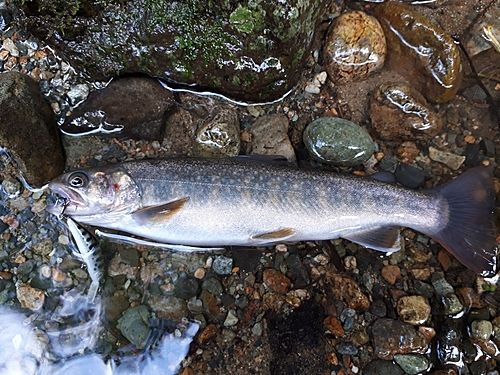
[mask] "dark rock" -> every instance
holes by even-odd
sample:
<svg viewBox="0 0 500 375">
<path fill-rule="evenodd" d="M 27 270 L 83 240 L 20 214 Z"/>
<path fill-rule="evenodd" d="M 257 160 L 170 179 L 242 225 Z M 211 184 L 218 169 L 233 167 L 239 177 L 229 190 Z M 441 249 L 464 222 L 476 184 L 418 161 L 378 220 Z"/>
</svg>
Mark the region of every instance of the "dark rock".
<svg viewBox="0 0 500 375">
<path fill-rule="evenodd" d="M 75 2 L 61 7 L 43 7 L 43 1 L 23 5 L 28 16 L 26 21 L 27 27 L 69 58 L 72 65 L 87 72 L 95 79 L 109 78 L 125 73 L 139 72 L 187 84 L 195 84 L 244 100 L 266 101 L 280 97 L 296 82 L 304 61 L 309 54 L 315 28 L 325 11 L 326 1 L 298 1 L 255 3 L 248 6 L 220 0 L 212 1 L 208 7 L 206 2 L 197 0 L 184 2 L 172 1 L 142 0 L 136 1 Z"/>
<path fill-rule="evenodd" d="M 225 315 L 223 311 L 221 311 L 217 298 L 207 291 L 203 289 L 199 297 L 202 301 L 205 314 L 208 321 L 213 322 L 221 322 L 225 319 Z"/>
<path fill-rule="evenodd" d="M 168 151 L 169 155 L 174 156 L 192 156 L 192 151 L 194 143 L 194 137 L 199 119 L 194 113 L 182 108 L 178 108 L 168 117 L 166 121 L 164 138 L 162 144 Z"/>
<path fill-rule="evenodd" d="M 463 322 L 459 319 L 446 319 L 439 327 L 437 334 L 437 343 L 436 347 L 438 359 L 442 365 L 456 364 L 457 366 L 461 365 L 463 358 L 463 334 L 462 336 L 463 328 Z"/>
<path fill-rule="evenodd" d="M 215 296 L 220 296 L 223 292 L 223 287 L 219 280 L 213 277 L 208 277 L 203 281 L 202 285 L 202 289 L 206 290 Z"/>
<path fill-rule="evenodd" d="M 198 280 L 193 277 L 191 277 L 185 273 L 182 273 L 175 282 L 174 287 L 174 295 L 179 298 L 187 300 L 198 295 L 199 287 Z"/>
<path fill-rule="evenodd" d="M 481 149 L 480 144 L 476 143 L 472 144 L 467 144 L 465 148 L 464 154 L 465 158 L 465 165 L 469 167 L 473 167 L 479 165 L 483 158 L 481 154 Z"/>
<path fill-rule="evenodd" d="M 100 128 L 108 130 L 123 128 L 118 132 L 112 132 L 113 136 L 121 136 L 149 140 L 163 140 L 165 121 L 167 116 L 175 107 L 175 102 L 172 93 L 164 88 L 154 79 L 131 77 L 125 77 L 113 81 L 103 89 L 92 92 L 84 103 L 76 108 L 73 113 L 64 123 L 63 128 L 66 132 L 75 134 L 87 132 Z"/>
<path fill-rule="evenodd" d="M 326 68 L 331 80 L 335 81 L 339 80 L 349 80 L 362 78 L 375 71 L 379 70 L 384 64 L 386 52 L 386 43 L 383 31 L 379 23 L 375 18 L 360 11 L 351 11 L 343 14 L 336 18 L 333 26 L 327 36 L 323 52 Z"/>
<path fill-rule="evenodd" d="M 383 318 L 376 321 L 372 327 L 372 335 L 374 346 L 374 353 L 381 359 L 391 360 L 395 354 L 423 353 L 427 350 L 428 344 L 426 338 L 422 335 L 412 326 L 397 320 Z"/>
<path fill-rule="evenodd" d="M 402 185 L 408 188 L 412 189 L 416 189 L 421 187 L 424 185 L 426 177 L 425 172 L 418 168 L 411 165 L 400 163 L 396 169 L 395 174 L 396 180 Z"/>
<path fill-rule="evenodd" d="M 370 312 L 374 315 L 378 317 L 385 317 L 387 313 L 387 309 L 385 303 L 382 299 L 375 299 L 372 304 L 370 308 Z"/>
<path fill-rule="evenodd" d="M 213 261 L 212 266 L 212 270 L 219 275 L 227 275 L 231 274 L 233 265 L 233 261 L 232 258 L 224 256 L 217 256 Z"/>
<path fill-rule="evenodd" d="M 429 365 L 429 361 L 425 356 L 412 354 L 406 355 L 400 355 L 398 354 L 394 356 L 394 359 L 399 366 L 403 369 L 406 374 L 411 375 L 415 375 L 423 373 L 428 369 Z"/>
<path fill-rule="evenodd" d="M 294 149 L 288 136 L 288 128 L 289 122 L 286 116 L 278 114 L 266 115 L 258 118 L 252 125 L 249 130 L 252 135 L 252 154 L 263 155 L 282 156 L 290 162 L 294 163 L 296 160 Z"/>
<path fill-rule="evenodd" d="M 311 156 L 320 161 L 342 166 L 353 166 L 361 164 L 369 158 L 374 152 L 376 148 L 374 143 L 367 131 L 363 128 L 352 122 L 344 119 L 333 117 L 323 117 L 315 120 L 306 127 L 303 136 L 304 143 Z"/>
<path fill-rule="evenodd" d="M 368 364 L 363 370 L 364 375 L 403 375 L 404 373 L 399 366 L 398 366 L 392 361 L 376 359 Z"/>
<path fill-rule="evenodd" d="M 286 258 L 286 262 L 288 269 L 287 276 L 291 279 L 293 283 L 295 288 L 304 288 L 309 284 L 310 280 L 306 267 L 302 263 L 299 255 L 295 254 L 291 254 Z"/>
<path fill-rule="evenodd" d="M 357 355 L 358 353 L 358 348 L 352 344 L 344 342 L 342 342 L 338 344 L 337 343 L 336 348 L 337 352 L 342 355 Z"/>
<path fill-rule="evenodd" d="M 147 303 L 156 314 L 159 318 L 172 320 L 179 321 L 183 318 L 187 316 L 188 312 L 187 305 L 186 301 L 176 297 L 172 296 L 152 295 L 147 299 Z"/>
<path fill-rule="evenodd" d="M 12 16 L 10 10 L 2 3 L 0 3 L 0 32 L 5 30 L 9 25 L 12 19 Z"/>
<path fill-rule="evenodd" d="M 126 310 L 126 311 L 118 321 L 117 327 L 125 338 L 126 338 L 139 349 L 143 349 L 150 332 L 148 320 L 149 320 L 149 314 L 148 310 L 145 306 L 141 305 Z"/>
<path fill-rule="evenodd" d="M 0 75 L 0 146 L 8 148 L 19 163 L 22 171 L 29 183 L 37 186 L 41 186 L 63 172 L 64 166 L 64 156 L 53 112 L 41 93 L 36 82 L 27 76 L 16 72 L 9 72 Z"/>
<path fill-rule="evenodd" d="M 384 30 L 387 42 L 388 56 L 388 65 L 407 77 L 419 92 L 424 93 L 428 100 L 440 103 L 449 101 L 454 97 L 460 85 L 462 75 L 461 70 L 460 52 L 457 45 L 450 35 L 446 34 L 437 23 L 417 12 L 417 8 L 404 4 L 393 2 L 389 2 L 377 6 L 374 11 Z"/>
<path fill-rule="evenodd" d="M 9 227 L 9 225 L 8 225 L 2 221 L 0 219 L 0 234 L 6 231 Z"/>
<path fill-rule="evenodd" d="M 396 84 L 383 84 L 376 89 L 372 96 L 370 106 L 370 112 L 371 124 L 374 129 L 382 139 L 393 141 L 400 140 L 428 140 L 435 136 L 443 128 L 443 123 L 437 113 L 432 109 L 423 96 L 409 85 L 402 83 Z"/>
</svg>

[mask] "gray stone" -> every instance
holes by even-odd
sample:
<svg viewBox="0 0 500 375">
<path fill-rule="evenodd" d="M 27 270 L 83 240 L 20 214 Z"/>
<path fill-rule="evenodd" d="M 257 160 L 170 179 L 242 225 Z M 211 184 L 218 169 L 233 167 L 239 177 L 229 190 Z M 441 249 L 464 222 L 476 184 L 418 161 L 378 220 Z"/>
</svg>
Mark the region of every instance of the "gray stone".
<svg viewBox="0 0 500 375">
<path fill-rule="evenodd" d="M 296 162 L 296 158 L 294 150 L 288 135 L 288 119 L 286 116 L 278 114 L 261 116 L 253 123 L 249 130 L 252 135 L 252 139 L 251 154 L 282 156 L 290 162 L 294 163 Z"/>
<path fill-rule="evenodd" d="M 398 354 L 394 356 L 394 359 L 399 366 L 403 369 L 406 374 L 411 375 L 416 375 L 425 372 L 429 366 L 429 361 L 425 356 L 421 355 L 416 355 L 412 354 L 406 355 L 398 355 Z"/>
<path fill-rule="evenodd" d="M 458 314 L 463 311 L 464 307 L 461 303 L 456 294 L 453 293 L 442 297 L 442 302 L 444 306 L 444 310 L 445 314 L 450 316 L 454 316 Z"/>
<path fill-rule="evenodd" d="M 476 320 L 471 323 L 471 336 L 474 338 L 485 340 L 489 340 L 493 332 L 493 327 L 492 323 L 486 320 Z"/>
<path fill-rule="evenodd" d="M 184 273 L 182 273 L 177 279 L 174 284 L 174 295 L 179 298 L 187 300 L 198 295 L 199 287 L 198 280 Z"/>
<path fill-rule="evenodd" d="M 377 148 L 367 131 L 358 125 L 350 121 L 344 119 L 333 117 L 323 117 L 315 120 L 307 126 L 303 134 L 303 138 L 305 145 L 311 156 L 318 160 L 323 162 L 341 166 L 351 166 L 360 165 L 370 157 Z"/>
<path fill-rule="evenodd" d="M 234 310 L 229 310 L 229 311 L 224 321 L 224 326 L 226 327 L 230 327 L 235 326 L 238 322 L 238 318 Z"/>
<path fill-rule="evenodd" d="M 453 170 L 457 170 L 461 167 L 464 162 L 466 158 L 465 156 L 457 155 L 452 153 L 439 150 L 433 147 L 429 147 L 429 158 L 434 161 L 444 164 Z"/>
<path fill-rule="evenodd" d="M 140 349 L 144 348 L 145 344 L 150 332 L 149 323 L 149 313 L 147 307 L 142 305 L 141 305 L 127 309 L 123 314 L 118 321 L 117 327 L 124 337 L 128 339 L 133 344 Z"/>
<path fill-rule="evenodd" d="M 217 108 L 216 110 L 212 110 L 208 118 L 202 120 L 197 129 L 195 135 L 195 139 L 193 153 L 196 156 L 205 157 L 228 156 L 235 156 L 239 154 L 240 150 L 240 133 L 238 116 L 235 110 L 227 108 Z"/>
<path fill-rule="evenodd" d="M 206 290 L 215 296 L 219 296 L 223 293 L 223 289 L 222 285 L 219 280 L 214 277 L 209 277 L 203 281 L 202 286 L 203 289 Z"/>
<path fill-rule="evenodd" d="M 227 275 L 231 274 L 233 263 L 233 259 L 228 257 L 222 256 L 217 256 L 214 260 L 212 266 L 212 268 L 217 274 L 222 275 Z"/>
</svg>

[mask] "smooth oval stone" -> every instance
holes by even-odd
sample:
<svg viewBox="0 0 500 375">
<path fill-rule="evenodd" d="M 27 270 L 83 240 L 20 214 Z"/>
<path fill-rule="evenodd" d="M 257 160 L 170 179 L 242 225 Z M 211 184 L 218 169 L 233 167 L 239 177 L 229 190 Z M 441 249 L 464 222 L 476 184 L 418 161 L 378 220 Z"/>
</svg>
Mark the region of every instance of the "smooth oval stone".
<svg viewBox="0 0 500 375">
<path fill-rule="evenodd" d="M 353 166 L 361 164 L 369 158 L 375 150 L 375 144 L 366 130 L 354 123 L 344 119 L 333 117 L 323 117 L 315 120 L 307 126 L 304 132 L 303 137 L 305 145 L 311 156 L 320 161 L 323 162 L 341 166 Z"/>
<path fill-rule="evenodd" d="M 384 34 L 380 24 L 375 18 L 360 11 L 355 11 L 342 14 L 336 19 L 334 25 L 328 34 L 324 49 L 324 54 L 327 72 L 332 80 L 349 80 L 362 78 L 379 69 L 383 66 L 386 53 L 386 42 Z"/>
<path fill-rule="evenodd" d="M 428 103 L 421 93 L 404 83 L 397 83 L 393 84 L 382 84 L 375 91 L 372 96 L 370 106 L 370 116 L 372 126 L 381 138 L 385 140 L 428 140 L 435 136 L 443 127 L 443 123 L 438 114 L 431 109 Z"/>
<path fill-rule="evenodd" d="M 411 375 L 415 375 L 420 374 L 424 372 L 428 369 L 429 365 L 429 361 L 425 356 L 412 354 L 406 355 L 400 355 L 398 354 L 394 356 L 394 359 L 399 366 L 404 370 L 406 374 Z"/>
<path fill-rule="evenodd" d="M 455 96 L 461 82 L 462 72 L 459 48 L 451 37 L 437 24 L 416 11 L 415 7 L 395 2 L 389 2 L 377 6 L 374 11 L 384 30 L 386 38 L 388 51 L 388 65 L 410 80 L 420 92 L 424 93 L 428 100 L 439 103 L 447 102 Z"/>
</svg>

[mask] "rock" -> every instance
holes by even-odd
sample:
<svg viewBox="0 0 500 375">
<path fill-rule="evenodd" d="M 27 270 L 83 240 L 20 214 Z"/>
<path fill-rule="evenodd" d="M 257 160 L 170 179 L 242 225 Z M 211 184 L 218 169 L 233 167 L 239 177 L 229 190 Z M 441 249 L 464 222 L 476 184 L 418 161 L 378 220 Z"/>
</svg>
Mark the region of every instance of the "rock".
<svg viewBox="0 0 500 375">
<path fill-rule="evenodd" d="M 219 275 L 227 275 L 231 274 L 233 265 L 233 259 L 228 257 L 222 256 L 216 256 L 212 264 L 212 270 Z"/>
<path fill-rule="evenodd" d="M 325 329 L 329 331 L 334 336 L 339 338 L 344 336 L 345 334 L 344 330 L 340 322 L 336 317 L 332 316 L 329 316 L 325 318 L 323 322 Z"/>
<path fill-rule="evenodd" d="M 304 61 L 309 55 L 316 25 L 320 23 L 326 11 L 327 1 L 297 0 L 248 4 L 228 3 L 222 0 L 212 1 L 208 10 L 206 2 L 198 0 L 185 2 L 144 0 L 129 1 L 106 1 L 98 4 L 91 2 L 77 2 L 56 8 L 44 6 L 44 2 L 22 6 L 27 16 L 23 23 L 29 29 L 35 30 L 39 37 L 44 39 L 60 53 L 69 58 L 72 66 L 87 73 L 95 80 L 101 80 L 127 73 L 143 73 L 190 85 L 194 84 L 241 100 L 266 101 L 279 98 L 295 84 L 302 69 Z"/>
<path fill-rule="evenodd" d="M 458 155 L 452 153 L 439 150 L 431 146 L 429 149 L 429 158 L 434 161 L 441 163 L 447 166 L 453 170 L 458 170 L 462 165 L 467 157 Z"/>
<path fill-rule="evenodd" d="M 335 19 L 333 26 L 327 35 L 323 51 L 323 54 L 327 71 L 331 80 L 335 81 L 340 80 L 350 80 L 363 78 L 371 73 L 380 69 L 384 63 L 386 52 L 386 42 L 384 33 L 379 22 L 373 17 L 361 11 L 352 11 L 344 13 Z"/>
<path fill-rule="evenodd" d="M 0 32 L 6 30 L 10 23 L 12 19 L 11 13 L 4 3 L 0 3 Z"/>
<path fill-rule="evenodd" d="M 199 287 L 198 282 L 196 278 L 191 277 L 185 273 L 182 273 L 177 279 L 174 284 L 174 295 L 179 298 L 187 300 L 198 295 Z"/>
<path fill-rule="evenodd" d="M 292 163 L 296 162 L 295 152 L 288 136 L 288 119 L 286 116 L 278 114 L 266 115 L 258 118 L 249 129 L 252 136 L 251 150 L 251 154 L 263 155 L 282 156 Z"/>
<path fill-rule="evenodd" d="M 143 349 L 150 332 L 149 323 L 149 313 L 147 307 L 142 305 L 140 305 L 135 307 L 127 309 L 118 321 L 117 327 L 124 337 L 137 347 L 139 349 Z"/>
<path fill-rule="evenodd" d="M 492 321 L 493 331 L 494 338 L 499 342 L 500 342 L 500 314 L 499 316 L 498 316 Z"/>
<path fill-rule="evenodd" d="M 398 300 L 397 307 L 397 311 L 402 320 L 413 325 L 420 325 L 426 322 L 431 312 L 431 308 L 426 298 L 422 296 L 403 296 Z"/>
<path fill-rule="evenodd" d="M 373 154 L 376 148 L 374 143 L 369 134 L 363 128 L 356 124 L 344 119 L 333 117 L 323 117 L 315 120 L 306 127 L 303 136 L 304 143 L 311 156 L 322 162 L 343 166 L 353 166 L 362 164 L 365 161 Z"/>
<path fill-rule="evenodd" d="M 214 277 L 209 277 L 203 281 L 202 285 L 202 289 L 206 290 L 215 296 L 220 296 L 223 292 L 224 290 L 222 285 L 219 280 Z"/>
<path fill-rule="evenodd" d="M 23 74 L 15 72 L 8 72 L 0 75 L 0 146 L 9 149 L 19 163 L 22 172 L 30 184 L 40 186 L 62 173 L 64 168 L 64 155 L 53 112 L 39 90 L 38 85 L 34 80 Z"/>
<path fill-rule="evenodd" d="M 448 365 L 453 364 L 460 367 L 463 362 L 463 345 L 461 320 L 449 318 L 439 325 L 437 336 L 437 343 L 436 347 L 438 360 L 443 365 Z"/>
<path fill-rule="evenodd" d="M 274 269 L 266 269 L 263 273 L 263 281 L 266 286 L 273 291 L 280 294 L 284 294 L 287 293 L 291 286 L 291 282 L 285 275 L 278 271 Z"/>
<path fill-rule="evenodd" d="M 381 273 L 382 277 L 391 285 L 394 285 L 399 278 L 401 277 L 401 273 L 400 268 L 396 265 L 387 265 L 382 268 Z"/>
<path fill-rule="evenodd" d="M 88 96 L 90 92 L 88 85 L 84 84 L 78 84 L 74 86 L 67 92 L 67 95 L 70 101 L 71 105 L 75 106 L 84 101 Z"/>
<path fill-rule="evenodd" d="M 222 322 L 225 317 L 224 313 L 221 310 L 216 297 L 206 290 L 202 290 L 200 297 L 203 303 L 204 311 L 208 320 L 211 322 Z"/>
<path fill-rule="evenodd" d="M 412 354 L 408 355 L 404 355 L 396 354 L 394 357 L 395 362 L 403 369 L 406 374 L 411 375 L 415 375 L 423 373 L 428 369 L 429 365 L 429 360 L 425 356 L 421 355 L 416 355 Z"/>
<path fill-rule="evenodd" d="M 2 45 L 2 49 L 3 49 L 9 52 L 10 55 L 14 57 L 19 57 L 19 51 L 13 40 L 9 38 L 5 38 Z"/>
<path fill-rule="evenodd" d="M 154 79 L 134 77 L 124 77 L 113 81 L 103 89 L 92 92 L 84 103 L 76 108 L 70 117 L 66 119 L 62 127 L 65 132 L 72 134 L 86 133 L 101 128 L 107 131 L 113 130 L 113 136 L 123 136 L 138 139 L 162 141 L 164 134 L 165 118 L 175 107 L 175 101 L 172 93 L 164 88 Z M 77 101 L 82 100 L 85 93 L 76 86 L 68 94 L 71 100 Z"/>
<path fill-rule="evenodd" d="M 377 320 L 372 327 L 372 336 L 374 347 L 374 352 L 377 357 L 388 360 L 393 359 L 394 354 L 424 353 L 427 349 L 428 343 L 425 337 L 415 330 L 413 326 L 397 320 L 383 318 Z"/>
<path fill-rule="evenodd" d="M 16 294 L 22 308 L 28 309 L 34 311 L 39 311 L 43 306 L 45 299 L 45 295 L 44 291 L 32 287 L 28 284 L 20 284 L 16 286 Z"/>
<path fill-rule="evenodd" d="M 168 150 L 168 154 L 172 156 L 192 156 L 192 151 L 194 143 L 194 138 L 197 126 L 199 120 L 194 113 L 182 108 L 178 108 L 166 119 L 164 138 L 161 145 Z"/>
<path fill-rule="evenodd" d="M 150 307 L 157 315 L 159 317 L 163 319 L 168 319 L 172 320 L 179 321 L 188 315 L 187 302 L 177 297 L 172 296 L 152 295 L 147 299 L 147 302 Z"/>
<path fill-rule="evenodd" d="M 441 299 L 444 306 L 444 313 L 447 315 L 451 316 L 455 316 L 463 311 L 464 308 L 457 296 L 457 295 L 453 293 L 445 296 Z"/>
<path fill-rule="evenodd" d="M 193 154 L 200 157 L 229 156 L 235 156 L 239 154 L 240 150 L 240 132 L 238 116 L 235 110 L 231 109 L 220 108 L 216 111 L 212 111 L 209 117 L 205 119 L 199 124 L 195 134 L 195 140 Z"/>
<path fill-rule="evenodd" d="M 327 276 L 328 283 L 330 284 L 330 290 L 335 299 L 341 300 L 345 302 L 350 309 L 365 311 L 370 307 L 370 301 L 366 295 L 361 290 L 358 284 L 348 276 L 334 273 L 328 273 Z"/>
<path fill-rule="evenodd" d="M 252 328 L 252 334 L 255 336 L 261 336 L 263 332 L 263 330 L 262 323 L 258 322 Z"/>
<path fill-rule="evenodd" d="M 432 110 L 422 94 L 403 82 L 394 84 L 383 84 L 376 89 L 371 98 L 370 105 L 370 118 L 373 129 L 377 132 L 381 139 L 392 141 L 401 140 L 428 140 L 432 138 L 440 132 L 443 126 L 441 119 L 437 113 Z"/>
<path fill-rule="evenodd" d="M 425 182 L 426 176 L 425 172 L 419 168 L 415 167 L 411 165 L 400 163 L 397 167 L 395 173 L 396 180 L 402 185 L 406 187 L 411 189 L 415 189 L 419 188 L 423 186 Z"/>
<path fill-rule="evenodd" d="M 471 337 L 478 339 L 485 340 L 489 340 L 493 332 L 493 327 L 492 323 L 486 320 L 476 320 L 471 323 Z"/>
<path fill-rule="evenodd" d="M 439 103 L 447 102 L 455 96 L 460 85 L 462 72 L 459 48 L 451 36 L 445 33 L 438 24 L 417 12 L 416 8 L 404 4 L 393 2 L 388 2 L 375 7 L 374 13 L 384 30 L 387 42 L 387 48 L 389 52 L 387 62 L 389 66 L 408 78 L 417 90 L 425 94 L 428 100 Z"/>
<path fill-rule="evenodd" d="M 358 354 L 358 348 L 356 348 L 353 344 L 344 342 L 340 342 L 340 343 L 336 345 L 336 350 L 339 354 L 344 355 L 352 355 L 354 356 Z"/>
<path fill-rule="evenodd" d="M 197 337 L 197 341 L 199 345 L 202 345 L 210 340 L 216 336 L 218 332 L 217 327 L 217 326 L 213 324 L 210 324 L 205 327 Z"/>
<path fill-rule="evenodd" d="M 376 359 L 368 364 L 363 370 L 363 374 L 368 375 L 403 375 L 403 372 L 400 367 L 399 367 L 391 361 Z"/>
<path fill-rule="evenodd" d="M 224 324 L 225 327 L 230 327 L 235 326 L 238 322 L 238 318 L 234 310 L 229 310 L 229 311 L 223 324 Z"/>
<path fill-rule="evenodd" d="M 206 273 L 205 269 L 200 267 L 199 269 L 198 267 L 194 273 L 194 276 L 195 278 L 200 280 L 204 279 Z"/>
</svg>

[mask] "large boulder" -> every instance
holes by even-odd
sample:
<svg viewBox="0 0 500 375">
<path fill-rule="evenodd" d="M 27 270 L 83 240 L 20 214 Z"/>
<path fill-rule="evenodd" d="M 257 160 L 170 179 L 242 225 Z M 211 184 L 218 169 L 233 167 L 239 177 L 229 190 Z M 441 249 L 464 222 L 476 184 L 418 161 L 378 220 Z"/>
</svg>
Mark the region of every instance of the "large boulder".
<svg viewBox="0 0 500 375">
<path fill-rule="evenodd" d="M 278 98 L 294 85 L 309 51 L 316 25 L 326 10 L 326 0 L 257 1 L 241 2 L 221 0 L 204 1 L 196 0 L 173 1 L 169 0 L 113 0 L 77 2 L 65 0 L 37 0 L 26 2 L 18 0 L 26 14 L 28 27 L 58 50 L 76 67 L 83 69 L 95 79 L 103 79 L 126 73 L 140 72 L 172 81 L 198 85 L 239 99 L 253 101 L 266 101 Z"/>
</svg>

